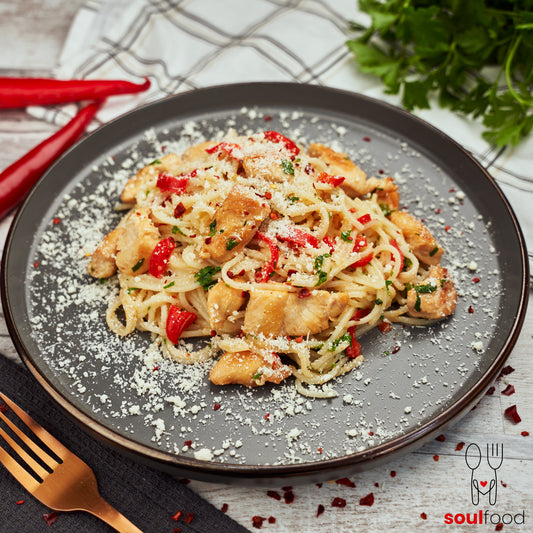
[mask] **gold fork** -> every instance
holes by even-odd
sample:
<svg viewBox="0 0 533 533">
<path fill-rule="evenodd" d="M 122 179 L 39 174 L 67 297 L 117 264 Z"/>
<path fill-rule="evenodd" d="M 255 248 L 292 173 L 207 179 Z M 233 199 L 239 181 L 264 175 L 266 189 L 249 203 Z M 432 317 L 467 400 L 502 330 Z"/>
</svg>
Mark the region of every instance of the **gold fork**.
<svg viewBox="0 0 533 533">
<path fill-rule="evenodd" d="M 21 484 L 34 496 L 45 505 L 57 511 L 72 511 L 79 510 L 91 513 L 122 533 L 143 533 L 139 529 L 103 499 L 99 493 L 95 476 L 89 466 L 65 447 L 18 406 L 0 392 L 0 397 L 5 403 L 26 425 L 59 459 L 58 461 L 22 431 L 0 410 L 0 418 L 18 437 L 47 467 L 43 466 L 28 453 L 0 426 L 0 435 L 20 458 L 42 481 L 39 481 L 17 462 L 4 448 L 0 447 L 0 461 Z"/>
</svg>

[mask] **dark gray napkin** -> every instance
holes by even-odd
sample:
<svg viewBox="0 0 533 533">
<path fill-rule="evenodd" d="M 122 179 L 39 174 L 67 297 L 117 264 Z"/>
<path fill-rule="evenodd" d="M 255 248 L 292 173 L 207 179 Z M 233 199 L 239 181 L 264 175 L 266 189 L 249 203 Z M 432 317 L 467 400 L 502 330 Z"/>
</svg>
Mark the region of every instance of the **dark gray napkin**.
<svg viewBox="0 0 533 533">
<path fill-rule="evenodd" d="M 135 462 L 96 441 L 77 426 L 62 413 L 48 397 L 26 369 L 0 355 L 0 390 L 29 414 L 67 447 L 81 458 L 94 470 L 102 496 L 130 520 L 146 533 L 171 533 L 180 531 L 184 533 L 247 533 L 248 531 L 189 489 L 184 482 Z M 0 532 L 5 533 L 83 533 L 112 532 L 111 528 L 88 513 L 76 512 L 58 512 L 54 524 L 48 525 L 43 515 L 53 512 L 35 499 L 0 464 Z M 172 520 L 178 511 L 183 511 L 178 520 Z M 183 518 L 192 519 L 188 524 Z"/>
</svg>

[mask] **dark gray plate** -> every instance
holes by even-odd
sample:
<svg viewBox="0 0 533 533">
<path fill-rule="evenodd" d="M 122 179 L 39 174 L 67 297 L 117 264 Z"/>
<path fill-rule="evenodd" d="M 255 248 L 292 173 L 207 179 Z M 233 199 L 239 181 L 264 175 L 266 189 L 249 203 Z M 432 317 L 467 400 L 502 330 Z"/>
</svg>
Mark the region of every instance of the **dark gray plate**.
<svg viewBox="0 0 533 533">
<path fill-rule="evenodd" d="M 38 183 L 16 216 L 4 251 L 2 276 L 2 298 L 9 330 L 23 360 L 45 390 L 87 430 L 129 454 L 175 474 L 213 481 L 271 482 L 275 479 L 322 480 L 368 468 L 421 445 L 469 410 L 497 376 L 517 338 L 526 310 L 528 269 L 523 238 L 513 212 L 493 180 L 468 153 L 442 133 L 406 112 L 360 95 L 316 86 L 261 83 L 207 88 L 162 100 L 130 113 L 101 128 L 67 153 Z M 86 275 L 87 255 L 101 236 L 114 227 L 120 215 L 112 211 L 125 180 L 146 162 L 161 155 L 163 149 L 181 151 L 189 145 L 218 134 L 231 126 L 241 133 L 273 129 L 304 142 L 319 141 L 344 150 L 370 174 L 395 176 L 401 188 L 402 204 L 425 221 L 446 250 L 443 262 L 455 279 L 460 298 L 454 316 L 431 328 L 403 328 L 397 325 L 387 335 L 375 330 L 361 339 L 365 364 L 332 384 L 339 396 L 328 400 L 307 400 L 294 392 L 292 383 L 250 391 L 239 387 L 216 388 L 207 381 L 208 365 L 191 368 L 164 361 L 150 346 L 150 338 L 140 332 L 119 340 L 107 329 L 104 316 L 108 298 L 115 289 L 113 281 L 102 284 Z"/>
</svg>

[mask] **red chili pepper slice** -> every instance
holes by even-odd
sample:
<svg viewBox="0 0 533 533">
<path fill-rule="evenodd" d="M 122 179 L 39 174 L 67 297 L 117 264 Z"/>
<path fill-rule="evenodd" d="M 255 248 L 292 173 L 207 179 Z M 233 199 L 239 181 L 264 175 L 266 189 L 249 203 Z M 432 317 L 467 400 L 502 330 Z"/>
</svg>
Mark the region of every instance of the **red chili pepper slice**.
<svg viewBox="0 0 533 533">
<path fill-rule="evenodd" d="M 330 175 L 324 172 L 321 172 L 318 177 L 318 181 L 322 183 L 333 185 L 335 187 L 336 187 L 342 184 L 345 180 L 345 178 L 340 176 L 336 176 Z"/>
<path fill-rule="evenodd" d="M 211 154 L 217 152 L 222 151 L 226 153 L 233 158 L 239 159 L 233 155 L 234 150 L 240 151 L 242 147 L 235 143 L 226 142 L 222 142 L 214 146 L 205 150 L 207 153 Z"/>
<path fill-rule="evenodd" d="M 363 309 L 358 309 L 351 318 L 351 320 L 360 320 L 366 316 L 371 312 L 371 308 L 367 308 Z"/>
<path fill-rule="evenodd" d="M 273 131 L 264 131 L 264 138 L 272 142 L 283 144 L 286 150 L 287 150 L 294 155 L 299 155 L 300 150 L 294 142 L 283 135 L 277 132 Z"/>
<path fill-rule="evenodd" d="M 371 221 L 371 216 L 370 214 L 366 214 L 361 216 L 357 219 L 362 225 L 366 225 L 369 222 Z"/>
<path fill-rule="evenodd" d="M 334 252 L 335 248 L 335 243 L 336 245 L 334 238 L 331 236 L 327 235 L 323 238 L 323 242 L 327 244 L 329 247 L 331 255 Z"/>
<path fill-rule="evenodd" d="M 361 355 L 361 346 L 356 338 L 355 334 L 356 326 L 352 326 L 347 330 L 351 337 L 351 345 L 346 348 L 346 355 L 350 358 L 355 358 Z"/>
<path fill-rule="evenodd" d="M 18 78 L 0 77 L 0 108 L 19 108 L 31 105 L 48 105 L 87 100 L 102 100 L 110 96 L 143 92 L 149 88 L 151 84 L 147 77 L 142 85 L 122 80 L 63 80 L 40 78 Z"/>
<path fill-rule="evenodd" d="M 186 209 L 182 202 L 180 202 L 176 207 L 174 211 L 174 216 L 177 218 L 181 218 L 186 211 Z"/>
<path fill-rule="evenodd" d="M 270 250 L 271 254 L 270 260 L 265 263 L 257 277 L 257 281 L 264 283 L 268 281 L 272 273 L 276 268 L 279 257 L 279 252 L 277 247 L 274 241 L 264 233 L 258 232 L 255 235 L 259 240 L 267 244 Z"/>
<path fill-rule="evenodd" d="M 314 248 L 318 248 L 320 243 L 318 239 L 313 235 L 298 228 L 293 226 L 288 228 L 285 235 L 281 235 L 277 234 L 276 237 L 279 240 L 283 242 L 287 242 L 293 245 L 304 247 L 308 245 L 312 246 Z"/>
<path fill-rule="evenodd" d="M 393 247 L 397 249 L 400 255 L 401 260 L 400 261 L 400 273 L 403 269 L 404 265 L 404 256 L 397 243 L 396 239 L 392 239 L 390 242 L 390 243 Z"/>
<path fill-rule="evenodd" d="M 152 252 L 150 257 L 149 272 L 151 275 L 157 278 L 161 278 L 165 270 L 171 255 L 175 247 L 175 242 L 172 236 L 159 241 Z"/>
<path fill-rule="evenodd" d="M 354 242 L 353 252 L 359 252 L 359 251 L 367 246 L 367 241 L 366 236 L 361 234 L 356 236 Z"/>
<path fill-rule="evenodd" d="M 197 317 L 195 313 L 184 311 L 174 305 L 170 307 L 166 325 L 166 334 L 168 339 L 172 344 L 176 344 L 179 340 L 183 331 L 196 321 Z"/>
<path fill-rule="evenodd" d="M 158 177 L 156 186 L 163 192 L 169 192 L 179 194 L 184 194 L 189 178 L 188 176 L 181 176 L 177 177 L 164 173 L 160 173 Z"/>
<path fill-rule="evenodd" d="M 99 109 L 101 102 L 94 102 L 81 109 L 73 119 L 50 137 L 39 144 L 17 161 L 12 164 L 0 174 L 0 220 L 24 198 L 31 188 L 50 166 L 62 153 L 76 142 L 83 133 Z"/>
<path fill-rule="evenodd" d="M 364 257 L 353 263 L 352 263 L 351 267 L 355 268 L 364 266 L 368 264 L 373 258 L 373 252 L 371 252 L 366 256 Z"/>
</svg>

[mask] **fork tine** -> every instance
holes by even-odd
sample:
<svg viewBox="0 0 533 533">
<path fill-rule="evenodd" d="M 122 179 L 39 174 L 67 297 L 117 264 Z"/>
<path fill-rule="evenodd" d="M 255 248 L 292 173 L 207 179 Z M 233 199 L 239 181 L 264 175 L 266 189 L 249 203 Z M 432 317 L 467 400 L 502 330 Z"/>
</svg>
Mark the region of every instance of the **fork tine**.
<svg viewBox="0 0 533 533">
<path fill-rule="evenodd" d="M 31 492 L 36 490 L 40 484 L 34 477 L 30 474 L 0 446 L 0 461 L 6 468 L 27 490 Z"/>
<path fill-rule="evenodd" d="M 26 425 L 30 429 L 59 457 L 61 458 L 66 454 L 70 454 L 70 451 L 47 431 L 30 417 L 30 416 L 13 402 L 7 398 L 4 394 L 0 392 L 0 397 L 10 408 Z"/>
<path fill-rule="evenodd" d="M 0 435 L 20 458 L 42 479 L 50 473 L 44 468 L 32 457 L 13 439 L 9 435 L 1 426 L 0 429 Z M 11 422 L 3 413 L 0 413 L 0 417 L 21 439 L 29 448 L 34 449 L 29 443 L 30 439 L 25 435 L 15 426 Z"/>
</svg>

